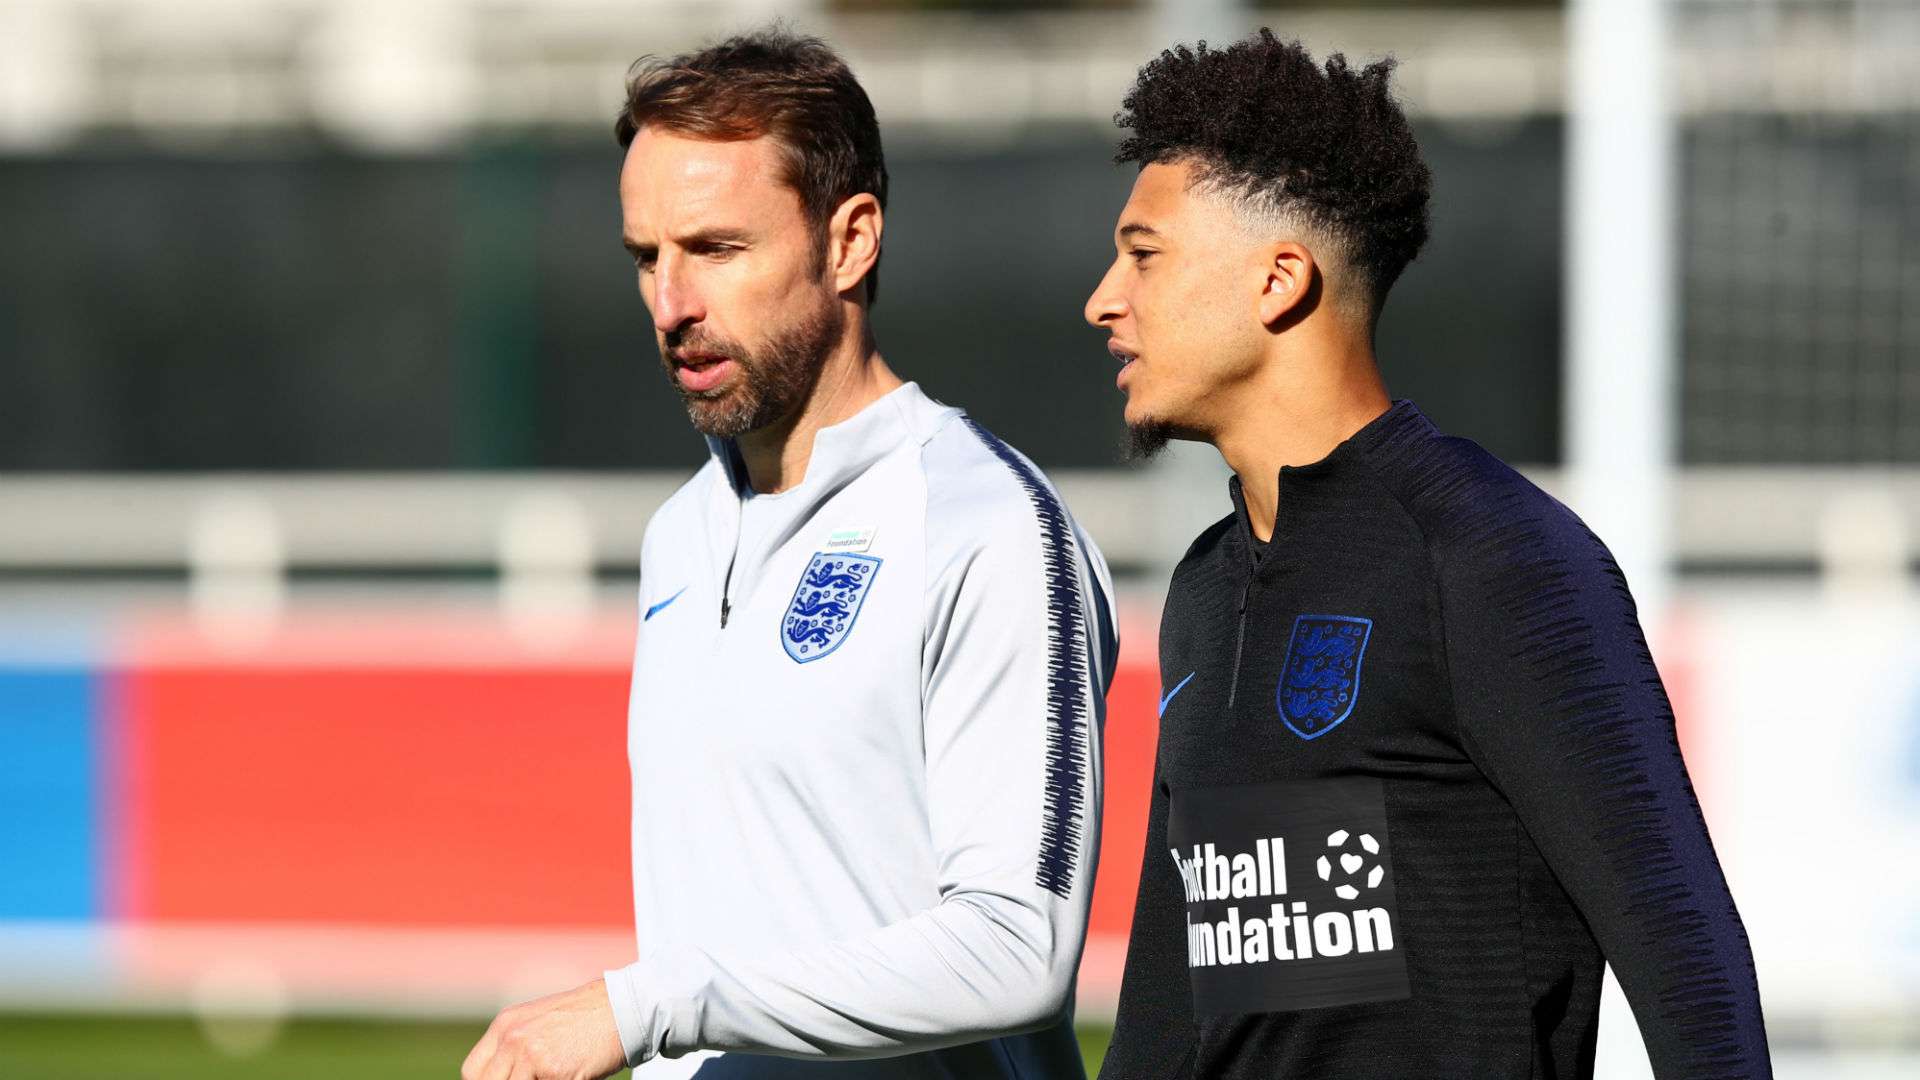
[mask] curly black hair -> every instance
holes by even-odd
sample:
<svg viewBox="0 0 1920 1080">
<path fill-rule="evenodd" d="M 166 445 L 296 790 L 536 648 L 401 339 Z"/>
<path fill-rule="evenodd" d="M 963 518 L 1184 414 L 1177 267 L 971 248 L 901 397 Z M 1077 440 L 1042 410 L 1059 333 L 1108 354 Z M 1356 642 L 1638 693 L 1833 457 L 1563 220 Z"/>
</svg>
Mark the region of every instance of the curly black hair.
<svg viewBox="0 0 1920 1080">
<path fill-rule="evenodd" d="M 1251 211 L 1287 216 L 1333 241 L 1345 263 L 1363 277 L 1372 310 L 1427 240 L 1431 177 L 1405 116 L 1387 88 L 1394 61 L 1380 60 L 1355 73 L 1341 53 L 1330 54 L 1322 69 L 1298 41 L 1282 42 L 1267 28 L 1223 49 L 1177 46 L 1143 67 L 1114 121 L 1132 133 L 1121 143 L 1115 161 L 1141 165 L 1189 161 L 1198 169 L 1194 183 L 1231 196 Z"/>
</svg>

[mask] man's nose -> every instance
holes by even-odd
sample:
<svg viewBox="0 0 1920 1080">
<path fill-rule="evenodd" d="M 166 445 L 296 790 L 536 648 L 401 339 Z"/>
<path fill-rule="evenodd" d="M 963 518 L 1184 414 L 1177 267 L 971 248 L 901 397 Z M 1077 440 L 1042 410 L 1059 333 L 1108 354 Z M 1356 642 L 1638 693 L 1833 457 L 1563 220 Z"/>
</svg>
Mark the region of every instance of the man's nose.
<svg viewBox="0 0 1920 1080">
<path fill-rule="evenodd" d="M 1083 316 L 1088 323 L 1097 328 L 1103 328 L 1124 316 L 1127 310 L 1125 302 L 1113 286 L 1114 275 L 1111 267 L 1087 301 L 1083 310 Z"/>
<path fill-rule="evenodd" d="M 655 267 L 654 298 L 653 316 L 657 329 L 664 333 L 674 333 L 699 320 L 704 314 L 699 293 L 677 260 L 671 260 L 663 253 Z"/>
</svg>

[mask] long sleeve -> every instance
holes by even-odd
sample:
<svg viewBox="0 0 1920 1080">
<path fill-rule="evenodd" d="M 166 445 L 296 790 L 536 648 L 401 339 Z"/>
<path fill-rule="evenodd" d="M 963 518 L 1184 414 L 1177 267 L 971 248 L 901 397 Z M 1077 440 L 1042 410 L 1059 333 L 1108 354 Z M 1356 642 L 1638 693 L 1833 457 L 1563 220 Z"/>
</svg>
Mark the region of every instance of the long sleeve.
<svg viewBox="0 0 1920 1080">
<path fill-rule="evenodd" d="M 1189 1046 L 1196 1035 L 1184 942 L 1177 931 L 1184 923 L 1184 898 L 1177 875 L 1168 861 L 1171 849 L 1167 837 L 1168 800 L 1156 762 L 1142 866 L 1112 1044 L 1103 1063 L 1100 1075 L 1108 1080 L 1185 1076 L 1190 1062 L 1172 1047 Z"/>
<path fill-rule="evenodd" d="M 1523 826 L 1590 926 L 1633 1007 L 1658 1077 L 1759 1077 L 1771 1075 L 1749 942 L 1721 871 L 1678 746 L 1672 710 L 1642 634 L 1625 580 L 1603 545 L 1569 512 L 1545 498 L 1490 499 L 1454 521 L 1459 530 L 1437 548 L 1445 653 L 1456 714 L 1471 758 L 1514 807 Z"/>
<path fill-rule="evenodd" d="M 642 950 L 639 962 L 607 974 L 609 992 L 630 1063 L 702 1049 L 802 1057 L 876 1057 L 926 1050 L 1047 1027 L 1066 1016 L 1085 933 L 1098 840 L 1101 724 L 1115 646 L 1104 566 L 1054 503 L 1055 522 L 1024 496 L 994 500 L 962 523 L 952 507 L 930 505 L 922 671 L 924 762 L 901 763 L 924 771 L 927 825 L 937 870 L 937 903 L 868 934 L 775 950 L 682 945 Z"/>
</svg>

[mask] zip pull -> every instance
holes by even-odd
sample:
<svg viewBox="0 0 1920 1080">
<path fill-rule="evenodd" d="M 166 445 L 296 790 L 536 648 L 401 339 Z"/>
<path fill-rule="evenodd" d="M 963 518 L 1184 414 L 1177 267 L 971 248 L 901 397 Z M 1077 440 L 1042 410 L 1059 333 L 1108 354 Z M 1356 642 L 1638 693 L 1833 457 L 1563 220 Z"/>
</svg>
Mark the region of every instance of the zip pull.
<svg viewBox="0 0 1920 1080">
<path fill-rule="evenodd" d="M 730 604 L 728 598 L 723 595 L 720 611 L 720 629 L 726 628 L 730 611 Z"/>
</svg>

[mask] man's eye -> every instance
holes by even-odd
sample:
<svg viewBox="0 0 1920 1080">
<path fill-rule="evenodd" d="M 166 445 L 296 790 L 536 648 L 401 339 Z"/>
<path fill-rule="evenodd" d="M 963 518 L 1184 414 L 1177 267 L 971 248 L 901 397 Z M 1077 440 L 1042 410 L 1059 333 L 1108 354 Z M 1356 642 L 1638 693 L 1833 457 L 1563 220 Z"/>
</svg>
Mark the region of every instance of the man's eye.
<svg viewBox="0 0 1920 1080">
<path fill-rule="evenodd" d="M 1133 259 L 1137 265 L 1143 265 L 1148 258 L 1159 253 L 1149 249 L 1130 249 L 1128 253 Z"/>
</svg>

